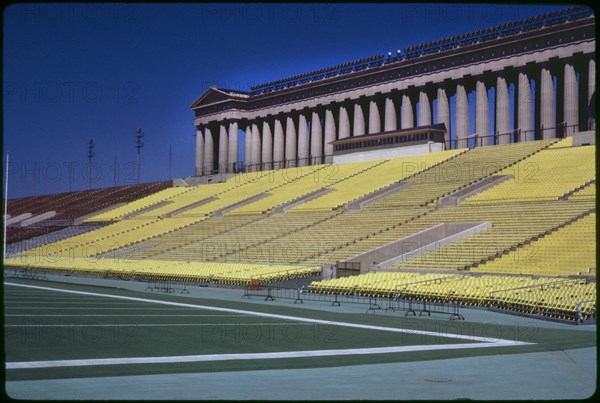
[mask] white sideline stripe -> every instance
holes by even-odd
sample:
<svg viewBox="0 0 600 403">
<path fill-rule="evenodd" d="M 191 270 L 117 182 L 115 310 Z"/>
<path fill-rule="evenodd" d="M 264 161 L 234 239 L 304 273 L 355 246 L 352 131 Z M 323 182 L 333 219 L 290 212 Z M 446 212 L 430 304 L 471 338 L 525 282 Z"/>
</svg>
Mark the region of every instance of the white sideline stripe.
<svg viewBox="0 0 600 403">
<path fill-rule="evenodd" d="M 5 296 L 4 299 L 6 301 L 19 301 L 23 300 L 28 301 L 35 300 L 68 301 L 92 301 L 98 299 L 95 297 L 65 297 L 61 298 L 45 297 L 9 297 Z"/>
<path fill-rule="evenodd" d="M 3 284 L 21 287 L 48 290 L 52 291 L 83 295 L 88 295 L 158 304 L 200 309 L 240 314 L 270 318 L 328 325 L 335 325 L 345 327 L 401 333 L 423 335 L 453 339 L 461 339 L 486 343 L 511 343 L 508 345 L 526 345 L 531 343 L 493 338 L 489 338 L 470 335 L 446 334 L 437 332 L 386 327 L 345 322 L 331 321 L 293 316 L 260 312 L 231 308 L 218 307 L 163 300 L 156 300 L 144 298 L 90 292 L 70 290 L 6 282 Z"/>
<path fill-rule="evenodd" d="M 335 356 L 348 355 L 363 355 L 425 351 L 459 349 L 482 348 L 505 346 L 513 346 L 513 342 L 499 342 L 497 343 L 478 343 L 456 344 L 428 345 L 400 346 L 369 348 L 297 351 L 262 353 L 220 354 L 156 357 L 111 358 L 45 361 L 10 362 L 6 363 L 6 369 L 25 369 L 59 367 L 94 366 L 105 365 L 148 364 L 221 361 L 234 360 L 275 359 Z"/>
<path fill-rule="evenodd" d="M 63 307 L 65 306 L 57 307 L 22 307 L 5 307 L 5 310 L 12 310 L 25 309 L 29 310 L 33 309 L 38 310 L 99 310 L 111 310 L 109 311 L 118 310 L 147 310 L 170 311 L 190 311 L 190 308 L 151 308 L 133 307 L 129 308 L 115 307 Z M 246 314 L 242 315 L 231 315 L 223 314 L 220 316 L 247 316 Z"/>
<path fill-rule="evenodd" d="M 248 315 L 225 315 L 215 314 L 211 315 L 199 314 L 154 314 L 156 315 L 148 314 L 5 314 L 4 317 L 83 317 L 87 318 L 88 317 L 243 317 Z"/>
<path fill-rule="evenodd" d="M 134 305 L 139 306 L 145 304 L 141 302 L 77 302 L 78 305 L 90 305 L 111 306 L 115 306 Z M 61 304 L 72 304 L 73 301 L 50 301 L 52 302 L 46 301 L 45 302 L 39 301 L 27 301 L 25 302 L 19 303 L 19 306 L 25 306 L 28 304 L 32 305 L 32 308 L 36 307 L 36 304 L 43 304 L 47 305 L 50 303 L 58 305 Z M 59 305 L 57 308 L 61 308 Z"/>
<path fill-rule="evenodd" d="M 95 300 L 99 298 L 91 296 L 69 296 L 65 295 L 57 298 L 56 296 L 48 295 L 51 294 L 46 292 L 43 294 L 18 295 L 12 294 L 5 294 L 5 299 L 16 299 L 20 300 L 22 299 L 45 300 L 49 299 L 53 300 L 55 299 L 72 300 Z"/>
<path fill-rule="evenodd" d="M 40 295 L 40 293 L 34 290 L 5 290 L 5 294 L 8 295 Z"/>
<path fill-rule="evenodd" d="M 7 327 L 64 327 L 159 327 L 182 326 L 239 326 L 260 325 L 283 326 L 315 326 L 311 323 L 297 323 L 293 322 L 289 323 L 275 322 L 250 322 L 241 324 L 239 323 L 225 323 L 217 322 L 215 323 L 177 323 L 155 324 L 96 324 L 92 323 L 84 324 L 9 324 L 4 326 Z"/>
</svg>

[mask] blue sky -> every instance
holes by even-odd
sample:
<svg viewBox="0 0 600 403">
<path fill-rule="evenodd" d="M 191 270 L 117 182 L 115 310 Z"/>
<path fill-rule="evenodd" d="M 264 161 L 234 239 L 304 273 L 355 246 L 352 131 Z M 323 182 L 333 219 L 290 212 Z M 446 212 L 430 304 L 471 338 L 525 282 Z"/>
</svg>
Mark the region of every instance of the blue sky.
<svg viewBox="0 0 600 403">
<path fill-rule="evenodd" d="M 11 5 L 4 11 L 3 76 L 3 159 L 10 150 L 9 198 L 86 189 L 88 185 L 87 144 L 91 137 L 96 144 L 92 175 L 94 188 L 136 183 L 135 131 L 139 126 L 145 134 L 141 158 L 141 182 L 169 179 L 169 149 L 171 153 L 171 178 L 191 176 L 194 170 L 194 138 L 193 113 L 188 106 L 211 85 L 244 91 L 253 85 L 437 39 L 555 10 L 563 7 L 535 5 L 437 4 L 216 4 L 32 4 Z"/>
</svg>

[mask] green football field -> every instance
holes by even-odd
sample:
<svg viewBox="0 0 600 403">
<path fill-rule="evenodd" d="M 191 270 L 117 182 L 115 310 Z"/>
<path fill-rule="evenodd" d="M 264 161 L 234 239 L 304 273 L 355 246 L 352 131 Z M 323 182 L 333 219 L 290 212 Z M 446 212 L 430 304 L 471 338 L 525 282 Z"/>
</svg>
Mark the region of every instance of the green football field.
<svg viewBox="0 0 600 403">
<path fill-rule="evenodd" d="M 515 354 L 592 347 L 596 345 L 595 332 L 583 332 L 565 327 L 553 328 L 419 318 L 400 315 L 371 315 L 307 309 L 290 306 L 272 305 L 143 292 L 86 285 L 65 284 L 42 281 L 7 279 L 4 284 L 6 380 L 11 381 L 140 375 L 333 367 L 433 360 L 505 354 Z"/>
</svg>

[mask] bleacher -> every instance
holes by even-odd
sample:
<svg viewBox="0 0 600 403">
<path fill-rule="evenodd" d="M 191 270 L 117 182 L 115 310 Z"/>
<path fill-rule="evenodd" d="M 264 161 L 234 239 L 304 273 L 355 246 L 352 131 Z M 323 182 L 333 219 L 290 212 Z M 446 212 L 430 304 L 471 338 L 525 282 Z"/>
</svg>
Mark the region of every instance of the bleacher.
<svg viewBox="0 0 600 403">
<path fill-rule="evenodd" d="M 418 210 L 402 211 L 380 213 L 376 212 L 368 214 L 333 212 L 290 213 L 286 215 L 311 216 L 319 214 L 331 214 L 328 218 L 296 231 L 290 231 L 261 244 L 254 250 L 243 253 L 245 249 L 235 250 L 221 257 L 225 261 L 232 261 L 249 262 L 258 261 L 266 263 L 281 264 L 285 263 L 320 264 L 332 261 L 329 256 L 338 249 L 352 244 L 358 240 L 383 231 L 389 227 L 410 219 L 414 216 Z"/>
<path fill-rule="evenodd" d="M 132 258 L 142 258 L 150 256 L 166 260 L 201 261 L 235 261 L 272 263 L 267 257 L 265 246 L 268 242 L 294 232 L 317 225 L 321 221 L 326 220 L 334 214 L 325 212 L 318 214 L 278 214 L 262 218 L 255 216 L 229 216 L 217 217 L 198 224 L 185 233 L 190 234 L 189 242 L 177 244 L 179 233 L 167 234 L 161 239 L 153 240 L 154 247 L 144 249 L 132 256 Z M 227 228 L 228 223 L 239 222 L 241 219 L 248 222 L 244 225 L 233 226 L 227 231 L 210 235 L 212 227 L 219 230 Z M 279 263 L 293 263 L 290 259 Z M 165 249 L 165 245 L 171 245 L 171 249 Z M 229 259 L 225 258 L 226 255 L 232 255 Z"/>
<path fill-rule="evenodd" d="M 208 186 L 204 185 L 197 186 L 190 191 L 172 198 L 173 203 L 158 208 L 140 216 L 141 217 L 149 216 L 156 217 L 172 214 L 179 217 L 198 217 L 205 216 L 238 202 L 272 191 L 303 176 L 311 176 L 314 171 L 319 169 L 319 167 L 308 166 L 310 167 L 289 168 L 276 171 L 266 171 L 251 173 L 244 173 L 231 178 L 223 183 L 212 184 Z M 199 205 L 194 205 L 204 200 L 207 202 Z"/>
<path fill-rule="evenodd" d="M 432 203 L 440 198 L 465 187 L 491 175 L 495 175 L 502 170 L 554 143 L 557 140 L 544 140 L 540 141 L 475 148 L 459 155 L 452 159 L 416 175 L 407 181 L 412 185 L 407 189 L 376 201 L 365 208 L 369 209 L 392 209 L 426 205 Z"/>
<path fill-rule="evenodd" d="M 168 279 L 185 282 L 222 284 L 243 286 L 251 284 L 252 280 L 258 280 L 264 282 L 282 281 L 315 275 L 319 272 L 320 268 L 315 266 L 242 264 L 190 262 L 151 260 L 141 260 L 102 258 L 96 259 L 77 257 L 59 257 L 47 258 L 39 256 L 24 256 L 17 258 L 7 259 L 4 266 L 14 268 L 34 267 L 49 272 L 67 272 L 106 277 L 113 277 L 125 279 L 147 280 Z"/>
<path fill-rule="evenodd" d="M 64 227 L 60 227 L 56 229 L 53 228 L 44 234 L 26 238 L 21 241 L 12 243 L 7 246 L 7 252 L 9 256 L 26 251 L 26 250 L 38 247 L 76 236 L 83 233 L 98 229 L 103 225 L 100 224 L 88 224 L 84 225 L 80 225 Z"/>
<path fill-rule="evenodd" d="M 142 276 L 243 285 L 258 277 L 266 281 L 313 275 L 325 264 L 340 262 L 443 223 L 490 223 L 491 227 L 378 272 L 312 283 L 311 292 L 390 297 L 399 292 L 404 298 L 428 301 L 456 301 L 465 305 L 485 306 L 572 320 L 577 308 L 595 315 L 595 305 L 589 305 L 590 279 L 595 281 L 595 156 L 593 146 L 573 147 L 570 138 L 430 153 L 426 155 L 334 165 L 328 164 L 236 175 L 222 183 L 159 190 L 113 209 L 90 216 L 85 222 L 111 223 L 100 228 L 26 250 L 12 261 L 52 270 L 79 270 L 95 274 L 113 272 L 121 276 Z M 459 191 L 467 194 L 454 205 L 439 203 Z M 502 175 L 505 181 L 477 190 L 485 181 Z M 375 199 L 362 202 L 366 196 L 382 191 Z M 34 206 L 36 200 L 26 200 L 20 204 Z M 569 282 L 567 276 L 575 276 L 581 283 Z M 359 207 L 344 208 L 359 199 Z M 62 194 L 55 199 L 67 200 Z"/>
<path fill-rule="evenodd" d="M 57 257 L 76 256 L 93 256 L 99 253 L 106 252 L 108 247 L 123 245 L 115 240 L 120 239 L 129 239 L 138 240 L 138 238 L 147 228 L 150 223 L 156 222 L 156 220 L 148 219 L 137 219 L 135 220 L 124 220 L 107 225 L 94 231 L 88 232 L 64 239 L 54 243 L 33 248 L 24 252 L 25 255 L 53 256 Z"/>
<path fill-rule="evenodd" d="M 354 177 L 359 176 L 364 172 L 368 172 L 385 161 L 368 161 L 366 162 L 344 164 L 327 164 L 314 166 L 308 175 L 299 176 L 295 168 L 284 170 L 282 176 L 290 177 L 295 179 L 287 181 L 284 185 L 269 192 L 269 196 L 243 206 L 231 211 L 229 214 L 237 214 L 260 213 L 266 212 L 278 206 L 286 203 L 320 189 L 332 188 L 336 183 L 345 182 Z M 301 169 L 306 169 L 309 167 L 305 167 Z"/>
<path fill-rule="evenodd" d="M 419 228 L 428 228 L 438 223 L 447 222 L 492 222 L 491 228 L 485 230 L 403 263 L 397 264 L 397 268 L 407 269 L 446 270 L 465 270 L 504 254 L 538 239 L 559 229 L 572 221 L 589 213 L 595 209 L 595 204 L 589 201 L 579 202 L 558 201 L 554 202 L 506 203 L 489 206 L 474 205 L 444 208 L 422 218 L 416 224 L 421 224 Z M 406 229 L 410 233 L 414 233 L 414 229 Z"/>
<path fill-rule="evenodd" d="M 26 213 L 31 213 L 35 216 L 51 211 L 56 211 L 56 215 L 47 220 L 28 227 L 8 226 L 7 231 L 7 243 L 13 243 L 47 233 L 51 230 L 57 230 L 73 224 L 74 220 L 117 204 L 130 202 L 140 198 L 170 187 L 173 184 L 169 181 L 130 185 L 117 187 L 39 196 L 8 200 L 8 214 L 14 217 Z"/>
<path fill-rule="evenodd" d="M 85 222 L 105 222 L 118 220 L 134 214 L 141 211 L 165 202 L 174 197 L 182 193 L 188 192 L 192 189 L 188 187 L 178 187 L 174 188 L 167 188 L 145 197 L 140 198 L 124 205 L 90 217 L 85 220 Z"/>
<path fill-rule="evenodd" d="M 499 172 L 499 174 L 512 175 L 512 178 L 504 182 L 466 200 L 465 204 L 474 204 L 525 201 L 544 200 L 553 200 L 590 181 L 595 177 L 595 165 L 582 163 L 594 159 L 595 151 L 595 146 L 583 146 L 579 147 L 557 148 L 544 150 L 533 156 Z"/>
<path fill-rule="evenodd" d="M 328 186 L 334 191 L 298 206 L 293 211 L 331 210 L 339 207 L 358 198 L 384 188 L 392 184 L 403 180 L 410 176 L 426 170 L 466 150 L 450 150 L 448 151 L 434 152 L 416 157 L 402 157 L 388 160 L 344 180 L 340 180 Z M 341 174 L 344 165 L 357 165 L 358 163 L 342 164 L 337 165 Z"/>
<path fill-rule="evenodd" d="M 402 157 L 389 160 L 380 160 L 352 163 L 318 165 L 310 175 L 303 176 L 269 192 L 269 196 L 232 210 L 227 214 L 244 214 L 269 212 L 274 208 L 320 189 L 327 189 L 331 191 L 301 204 L 290 210 L 294 211 L 326 211 L 333 210 L 342 206 L 349 202 L 388 186 L 418 173 L 457 155 L 466 150 L 448 150 L 450 151 L 435 152 L 415 157 Z"/>
<path fill-rule="evenodd" d="M 49 211 L 56 211 L 57 215 L 52 218 L 56 220 L 63 219 L 68 219 L 72 220 L 116 204 L 133 201 L 145 196 L 159 191 L 168 188 L 173 184 L 169 181 L 115 187 L 50 195 L 36 196 L 18 199 L 13 199 L 8 201 L 8 213 L 14 216 L 29 212 L 34 214 L 40 214 Z"/>
<path fill-rule="evenodd" d="M 567 198 L 570 200 L 595 200 L 596 198 L 596 187 L 595 183 L 592 183 L 587 186 L 575 192 Z"/>
<path fill-rule="evenodd" d="M 595 304 L 591 302 L 596 300 L 596 284 L 585 279 L 571 279 L 557 280 L 549 277 L 482 275 L 469 275 L 399 272 L 375 272 L 367 274 L 313 282 L 308 289 L 308 292 L 388 298 L 396 298 L 435 302 L 454 302 L 464 305 L 507 309 L 521 313 L 536 314 L 554 318 L 575 321 L 579 320 L 577 313 L 577 302 L 588 301 L 578 307 L 585 321 L 595 315 Z"/>
<path fill-rule="evenodd" d="M 593 213 L 548 235 L 507 254 L 499 259 L 493 260 L 471 270 L 480 272 L 499 273 L 530 274 L 549 276 L 587 275 L 596 276 L 596 242 L 589 242 L 596 237 L 596 215 Z"/>
</svg>

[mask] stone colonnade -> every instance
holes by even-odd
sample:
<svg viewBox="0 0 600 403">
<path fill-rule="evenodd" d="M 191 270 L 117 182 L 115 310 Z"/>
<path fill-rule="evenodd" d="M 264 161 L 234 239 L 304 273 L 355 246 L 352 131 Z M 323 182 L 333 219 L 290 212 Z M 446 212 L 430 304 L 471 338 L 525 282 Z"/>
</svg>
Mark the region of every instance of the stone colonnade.
<svg viewBox="0 0 600 403">
<path fill-rule="evenodd" d="M 195 175 L 199 176 L 215 172 L 238 172 L 243 166 L 252 171 L 311 165 L 332 162 L 333 147 L 330 142 L 347 137 L 405 129 L 444 122 L 448 131 L 446 138 L 446 148 L 459 148 L 545 139 L 566 136 L 578 131 L 595 129 L 595 58 L 589 56 L 584 58 L 569 58 L 497 72 L 465 77 L 454 82 L 428 83 L 421 87 L 410 87 L 368 97 L 361 97 L 278 114 L 250 119 L 228 119 L 207 123 L 196 128 Z M 245 132 L 245 149 L 242 163 L 238 157 L 238 141 L 240 129 Z M 475 111 L 469 111 L 468 94 L 475 92 Z M 488 89 L 495 87 L 495 100 L 488 99 Z M 469 125 L 469 113 L 475 114 L 475 128 Z M 455 123 L 453 141 L 450 141 L 451 118 Z M 450 100 L 453 95 L 455 103 L 454 112 L 451 117 Z M 490 128 L 490 116 L 494 114 L 494 128 Z M 515 129 L 511 129 L 511 110 Z M 512 98 L 509 89 L 512 84 L 514 89 Z M 433 114 L 434 99 L 437 107 Z"/>
</svg>

